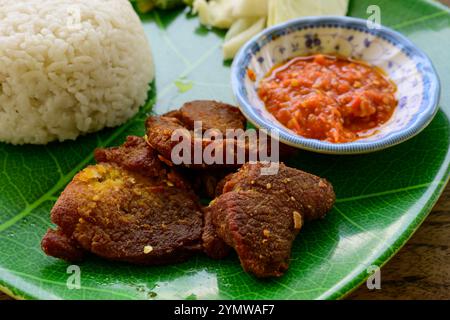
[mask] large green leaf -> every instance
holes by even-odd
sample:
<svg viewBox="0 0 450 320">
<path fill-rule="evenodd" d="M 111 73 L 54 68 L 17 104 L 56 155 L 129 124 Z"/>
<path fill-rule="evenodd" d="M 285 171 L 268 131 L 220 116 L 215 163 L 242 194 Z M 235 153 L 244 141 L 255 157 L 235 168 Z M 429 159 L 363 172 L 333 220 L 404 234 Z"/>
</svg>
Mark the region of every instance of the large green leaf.
<svg viewBox="0 0 450 320">
<path fill-rule="evenodd" d="M 402 32 L 429 54 L 438 69 L 443 86 L 440 110 L 431 125 L 417 137 L 394 148 L 368 155 L 354 156 L 329 156 L 303 152 L 290 164 L 328 178 L 334 184 L 338 199 L 336 206 L 326 219 L 307 225 L 295 243 L 290 270 L 283 278 L 268 280 L 259 280 L 243 272 L 236 257 L 232 256 L 222 261 L 214 261 L 200 255 L 185 263 L 162 267 L 139 267 L 92 258 L 81 264 L 81 289 L 72 291 L 66 287 L 68 263 L 45 256 L 40 249 L 40 239 L 50 225 L 49 212 L 56 198 L 75 173 L 92 160 L 92 150 L 98 146 L 119 145 L 128 134 L 142 134 L 145 115 L 153 107 L 153 112 L 160 113 L 175 108 L 186 100 L 208 98 L 233 102 L 229 81 L 229 65 L 222 62 L 220 49 L 222 32 L 207 30 L 185 11 L 162 12 L 149 14 L 142 19 L 152 44 L 156 63 L 156 84 L 150 101 L 133 120 L 119 128 L 107 130 L 81 138 L 74 142 L 56 143 L 45 146 L 11 146 L 0 143 L 0 287 L 11 295 L 24 298 L 102 299 L 209 298 L 339 298 L 367 278 L 366 268 L 370 265 L 382 265 L 402 246 L 424 219 L 442 190 L 449 175 L 450 151 L 450 127 L 448 118 L 450 114 L 450 54 L 448 50 L 450 35 L 450 15 L 447 9 L 430 1 L 418 0 L 353 0 L 350 6 L 350 15 L 365 17 L 368 5 L 377 4 L 382 8 L 382 23 Z"/>
</svg>

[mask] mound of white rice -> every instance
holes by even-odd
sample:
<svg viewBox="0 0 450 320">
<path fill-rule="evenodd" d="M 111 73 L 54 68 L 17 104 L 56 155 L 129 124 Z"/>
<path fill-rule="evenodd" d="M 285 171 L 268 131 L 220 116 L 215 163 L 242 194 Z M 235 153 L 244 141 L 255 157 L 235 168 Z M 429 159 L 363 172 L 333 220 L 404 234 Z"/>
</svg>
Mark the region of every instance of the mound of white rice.
<svg viewBox="0 0 450 320">
<path fill-rule="evenodd" d="M 128 0 L 0 0 L 0 141 L 16 144 L 30 143 L 35 144 L 43 144 L 55 140 L 75 139 L 78 135 L 122 124 L 136 113 L 141 105 L 146 101 L 149 84 L 154 76 L 154 71 L 150 48 L 141 24 Z"/>
</svg>

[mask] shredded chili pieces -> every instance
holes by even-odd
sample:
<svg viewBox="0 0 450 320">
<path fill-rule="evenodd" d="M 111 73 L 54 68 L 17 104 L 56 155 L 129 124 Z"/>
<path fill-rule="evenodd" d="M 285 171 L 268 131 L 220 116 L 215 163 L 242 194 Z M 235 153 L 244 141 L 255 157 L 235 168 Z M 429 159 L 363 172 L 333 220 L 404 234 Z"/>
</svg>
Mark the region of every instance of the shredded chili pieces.
<svg viewBox="0 0 450 320">
<path fill-rule="evenodd" d="M 266 107 L 283 125 L 304 137 L 338 143 L 350 142 L 375 133 L 377 127 L 389 120 L 398 104 L 395 97 L 396 85 L 387 79 L 381 70 L 361 62 L 334 56 L 315 55 L 308 57 L 300 57 L 294 58 L 285 63 L 274 67 L 260 83 L 258 92 Z"/>
</svg>

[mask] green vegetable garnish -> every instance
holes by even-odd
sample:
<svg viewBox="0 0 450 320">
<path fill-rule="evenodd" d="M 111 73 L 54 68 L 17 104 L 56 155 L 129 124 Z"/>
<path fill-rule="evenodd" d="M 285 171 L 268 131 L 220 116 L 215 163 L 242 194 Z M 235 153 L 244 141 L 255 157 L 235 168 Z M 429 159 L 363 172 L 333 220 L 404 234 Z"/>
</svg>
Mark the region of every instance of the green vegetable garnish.
<svg viewBox="0 0 450 320">
<path fill-rule="evenodd" d="M 150 11 L 154 8 L 164 9 L 162 10 L 171 9 L 179 6 L 186 5 L 191 5 L 193 1 L 191 0 L 131 0 L 131 1 L 136 3 L 136 7 L 138 11 L 142 13 L 146 13 Z"/>
</svg>

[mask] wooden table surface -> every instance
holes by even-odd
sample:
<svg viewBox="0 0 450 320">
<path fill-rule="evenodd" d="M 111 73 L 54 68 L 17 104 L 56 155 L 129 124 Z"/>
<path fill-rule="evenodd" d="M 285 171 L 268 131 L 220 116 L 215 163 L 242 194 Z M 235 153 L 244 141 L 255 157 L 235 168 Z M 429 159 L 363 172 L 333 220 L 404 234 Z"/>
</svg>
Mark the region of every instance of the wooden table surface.
<svg viewBox="0 0 450 320">
<path fill-rule="evenodd" d="M 449 184 L 430 214 L 419 229 L 408 242 L 381 270 L 381 290 L 369 290 L 364 284 L 349 295 L 347 299 L 450 299 L 450 186 Z M 8 296 L 0 292 L 0 300 L 9 300 Z M 442 2 L 450 6 L 450 0 L 439 0 Z"/>
</svg>

